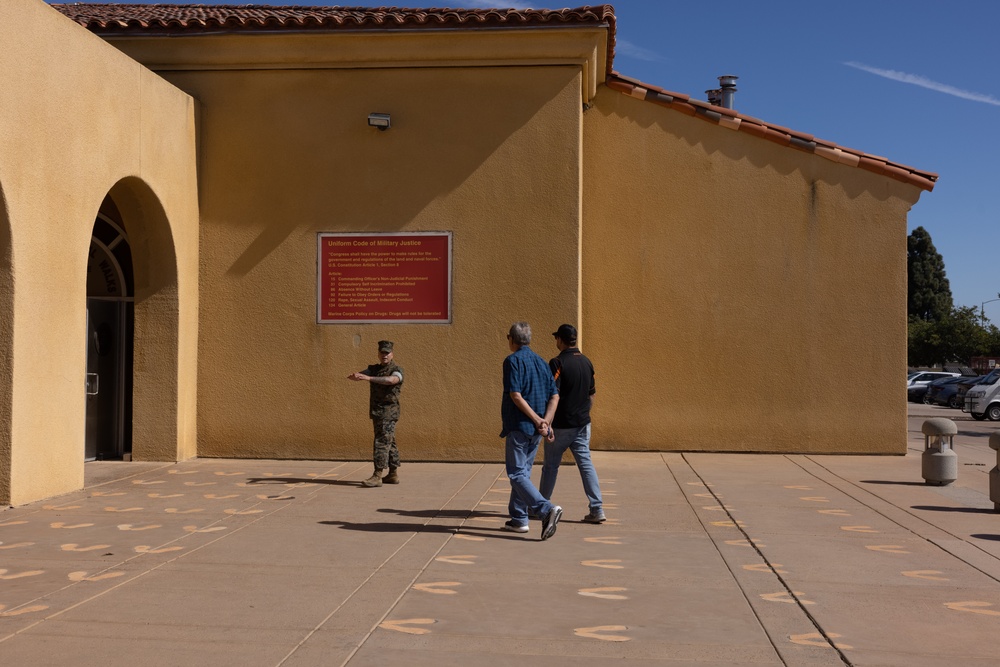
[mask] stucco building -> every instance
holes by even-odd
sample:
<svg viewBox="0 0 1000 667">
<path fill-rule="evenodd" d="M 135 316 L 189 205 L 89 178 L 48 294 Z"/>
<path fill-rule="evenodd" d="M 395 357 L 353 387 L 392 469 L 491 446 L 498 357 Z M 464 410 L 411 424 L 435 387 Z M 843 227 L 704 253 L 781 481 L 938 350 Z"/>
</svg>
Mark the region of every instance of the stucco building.
<svg viewBox="0 0 1000 667">
<path fill-rule="evenodd" d="M 610 5 L 563 10 L 413 10 L 235 6 L 45 4 L 40 0 L 5 0 L 0 6 L 3 102 L 0 114 L 0 502 L 18 504 L 80 488 L 86 458 L 179 461 L 193 456 L 368 459 L 372 446 L 366 391 L 344 378 L 374 360 L 376 340 L 391 339 L 407 376 L 398 435 L 404 460 L 499 460 L 500 368 L 508 325 L 523 318 L 535 327 L 537 352 L 555 355 L 549 334 L 563 321 L 578 324 L 582 346 L 598 367 L 595 449 L 902 453 L 905 449 L 906 396 L 887 397 L 876 383 L 859 387 L 856 377 L 900 377 L 906 364 L 906 214 L 938 177 L 630 79 L 613 69 L 615 18 Z"/>
</svg>

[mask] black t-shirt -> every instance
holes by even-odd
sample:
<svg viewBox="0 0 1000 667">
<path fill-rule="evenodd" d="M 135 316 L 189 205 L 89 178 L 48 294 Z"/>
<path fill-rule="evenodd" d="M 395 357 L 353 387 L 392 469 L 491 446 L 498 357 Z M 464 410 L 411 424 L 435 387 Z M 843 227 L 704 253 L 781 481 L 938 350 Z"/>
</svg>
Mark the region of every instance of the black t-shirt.
<svg viewBox="0 0 1000 667">
<path fill-rule="evenodd" d="M 589 359 L 581 353 L 578 348 L 568 348 L 560 353 L 558 357 L 552 359 L 549 363 L 559 389 L 559 401 L 552 425 L 555 428 L 579 428 L 590 423 L 591 396 L 596 393 L 593 366 Z"/>
</svg>

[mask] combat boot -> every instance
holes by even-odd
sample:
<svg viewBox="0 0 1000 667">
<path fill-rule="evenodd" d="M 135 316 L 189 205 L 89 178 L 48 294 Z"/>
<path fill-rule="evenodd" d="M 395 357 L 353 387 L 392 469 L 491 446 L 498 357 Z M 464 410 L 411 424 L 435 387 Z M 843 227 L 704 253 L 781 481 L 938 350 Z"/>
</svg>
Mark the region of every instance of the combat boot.
<svg viewBox="0 0 1000 667">
<path fill-rule="evenodd" d="M 399 484 L 399 479 L 397 469 L 398 468 L 390 467 L 387 475 L 383 479 L 382 477 L 382 482 L 386 484 Z"/>
<path fill-rule="evenodd" d="M 375 469 L 372 476 L 361 483 L 363 487 L 367 487 L 369 488 L 382 486 L 382 479 L 381 477 L 382 473 L 382 469 Z"/>
</svg>

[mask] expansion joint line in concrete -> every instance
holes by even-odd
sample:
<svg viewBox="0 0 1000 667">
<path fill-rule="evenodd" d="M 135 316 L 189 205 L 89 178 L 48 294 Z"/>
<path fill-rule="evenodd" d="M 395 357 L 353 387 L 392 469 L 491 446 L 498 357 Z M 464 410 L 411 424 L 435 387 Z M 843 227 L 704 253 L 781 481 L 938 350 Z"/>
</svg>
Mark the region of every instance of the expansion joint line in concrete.
<svg viewBox="0 0 1000 667">
<path fill-rule="evenodd" d="M 996 556 L 978 545 L 967 540 L 963 537 L 934 524 L 906 509 L 896 505 L 875 493 L 839 475 L 809 456 L 804 458 L 847 487 L 852 488 L 862 493 L 853 495 L 843 488 L 837 486 L 829 479 L 825 479 L 796 460 L 789 460 L 794 464 L 817 480 L 834 488 L 883 518 L 920 539 L 964 563 L 990 579 L 1000 583 L 1000 577 L 980 567 L 938 542 L 893 518 L 878 509 L 870 502 L 862 499 L 861 494 L 866 494 L 877 499 L 881 502 L 894 507 L 907 516 L 934 530 L 950 536 L 959 541 L 972 547 L 988 558 L 996 560 Z"/>
<path fill-rule="evenodd" d="M 420 530 L 416 531 L 388 556 L 318 624 L 283 658 L 274 667 L 281 667 L 317 632 L 351 600 L 402 551 L 406 548 L 408 544 L 420 534 Z M 341 667 L 345 666 L 361 648 L 398 605 L 404 596 L 424 573 L 429 566 L 451 541 L 450 535 L 420 568 L 408 584 L 390 604 L 385 612 L 364 635 L 341 663 Z M 426 526 L 439 517 L 442 510 L 471 483 L 478 473 L 486 467 L 483 463 L 443 504 L 439 512 L 420 525 Z M 480 497 L 480 501 L 486 497 L 486 491 Z M 459 532 L 464 521 L 455 532 Z M 493 483 L 500 478 L 499 473 Z"/>
<path fill-rule="evenodd" d="M 88 486 L 81 490 L 85 492 L 94 489 L 132 479 L 153 473 L 176 466 L 181 462 L 167 462 L 154 468 L 137 471 L 132 474 L 126 475 Z M 54 500 L 50 498 L 48 501 Z"/>
<path fill-rule="evenodd" d="M 722 509 L 733 525 L 741 534 L 743 538 L 765 564 L 771 573 L 780 583 L 789 597 L 832 649 L 837 653 L 844 665 L 853 667 L 853 664 L 816 619 L 778 570 L 757 545 L 743 526 L 726 506 L 721 499 L 688 459 L 683 452 L 681 456 L 687 466 Z M 784 661 L 775 639 L 771 637 L 761 619 L 757 616 L 759 623 L 771 642 L 777 655 Z M 739 581 L 730 564 L 713 539 L 712 541 L 735 581 Z M 689 499 L 689 504 L 708 535 L 712 537 Z M 740 589 L 756 617 L 756 611 L 742 587 Z"/>
</svg>

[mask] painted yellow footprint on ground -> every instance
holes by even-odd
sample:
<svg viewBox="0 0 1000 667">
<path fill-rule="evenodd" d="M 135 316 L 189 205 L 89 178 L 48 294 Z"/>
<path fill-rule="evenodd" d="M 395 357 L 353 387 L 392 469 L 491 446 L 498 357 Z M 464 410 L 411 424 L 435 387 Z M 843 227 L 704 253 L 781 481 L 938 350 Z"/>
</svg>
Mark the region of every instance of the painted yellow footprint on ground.
<svg viewBox="0 0 1000 667">
<path fill-rule="evenodd" d="M 604 634 L 610 632 L 620 632 L 628 629 L 628 626 L 618 625 L 609 625 L 607 626 L 598 626 L 582 628 L 578 628 L 573 631 L 576 636 L 614 642 L 621 642 L 630 641 L 632 638 L 622 635 Z"/>
<path fill-rule="evenodd" d="M 379 627 L 388 630 L 410 634 L 420 635 L 430 633 L 429 629 L 418 627 L 411 627 L 415 625 L 431 625 L 435 623 L 435 619 L 418 618 L 416 619 L 409 619 L 390 621 L 386 621 L 380 624 Z"/>
</svg>

